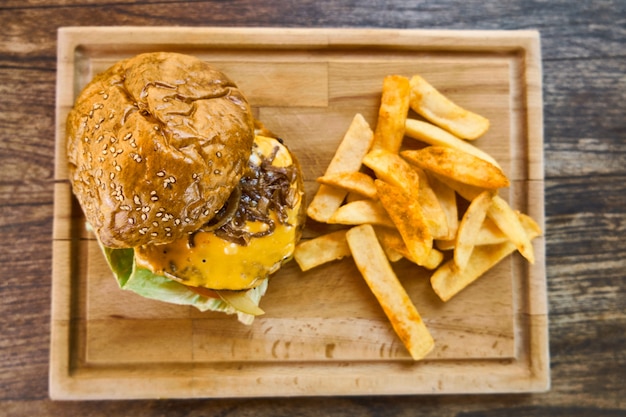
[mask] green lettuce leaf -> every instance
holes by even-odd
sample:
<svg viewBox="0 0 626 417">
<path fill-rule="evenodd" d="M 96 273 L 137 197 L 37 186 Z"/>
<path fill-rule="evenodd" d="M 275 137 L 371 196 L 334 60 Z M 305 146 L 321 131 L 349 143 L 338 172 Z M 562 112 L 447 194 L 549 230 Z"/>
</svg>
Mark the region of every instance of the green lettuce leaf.
<svg viewBox="0 0 626 417">
<path fill-rule="evenodd" d="M 239 321 L 245 324 L 251 324 L 256 314 L 262 314 L 262 310 L 258 308 L 259 301 L 266 291 L 268 282 L 267 278 L 257 287 L 244 292 L 222 292 L 229 295 L 219 298 L 213 298 L 200 295 L 191 290 L 183 284 L 153 273 L 149 270 L 136 265 L 133 249 L 113 249 L 99 244 L 110 267 L 114 274 L 120 288 L 134 292 L 144 297 L 175 304 L 192 306 L 201 311 L 216 311 L 228 314 L 237 314 Z M 236 308 L 235 305 L 247 306 L 246 312 Z M 226 300 L 233 300 L 232 304 Z M 256 305 L 256 308 L 249 308 Z M 239 297 L 240 302 L 236 302 Z M 251 310 L 255 314 L 250 314 Z"/>
</svg>

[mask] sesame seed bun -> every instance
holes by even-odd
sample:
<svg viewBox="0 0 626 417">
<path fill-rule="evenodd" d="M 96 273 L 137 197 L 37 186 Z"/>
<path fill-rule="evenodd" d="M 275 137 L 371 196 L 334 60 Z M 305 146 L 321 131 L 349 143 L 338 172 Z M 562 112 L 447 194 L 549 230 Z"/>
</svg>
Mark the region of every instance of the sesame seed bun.
<svg viewBox="0 0 626 417">
<path fill-rule="evenodd" d="M 254 138 L 254 122 L 248 102 L 236 85 L 223 74 L 197 58 L 176 53 L 146 53 L 117 63 L 91 81 L 80 94 L 67 118 L 67 144 L 71 185 L 88 221 L 104 246 L 115 248 L 135 247 L 147 244 L 167 243 L 183 237 L 199 228 L 213 217 L 225 203 L 246 169 Z"/>
</svg>

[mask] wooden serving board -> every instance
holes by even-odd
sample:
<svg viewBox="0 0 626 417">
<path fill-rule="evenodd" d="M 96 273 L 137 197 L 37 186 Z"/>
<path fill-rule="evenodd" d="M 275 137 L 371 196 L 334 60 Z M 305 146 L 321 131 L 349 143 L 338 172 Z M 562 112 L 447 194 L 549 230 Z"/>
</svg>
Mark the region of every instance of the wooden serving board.
<svg viewBox="0 0 626 417">
<path fill-rule="evenodd" d="M 548 326 L 543 238 L 535 239 L 536 265 L 530 266 L 516 253 L 448 303 L 442 304 L 430 288 L 427 272 L 401 261 L 393 266 L 432 333 L 437 347 L 423 362 L 412 361 L 349 257 L 302 274 L 295 263 L 289 264 L 272 277 L 269 290 L 261 305 L 266 313 L 249 326 L 241 325 L 234 317 L 151 301 L 119 289 L 93 238 L 84 228 L 84 219 L 67 180 L 64 120 L 78 92 L 93 76 L 120 59 L 148 51 L 176 51 L 196 55 L 225 71 L 247 94 L 257 117 L 284 139 L 302 163 L 309 199 L 318 187 L 314 179 L 324 171 L 353 116 L 359 111 L 374 127 L 383 77 L 388 74 L 421 75 L 456 102 L 491 119 L 491 129 L 476 143 L 496 157 L 513 182 L 506 196 L 514 207 L 533 216 L 543 227 L 544 203 L 540 36 L 534 31 L 434 31 L 412 30 L 106 27 L 60 28 L 58 40 L 57 132 L 50 374 L 50 396 L 56 399 L 164 398 L 522 392 L 541 391 L 549 388 Z M 305 231 L 305 239 L 323 232 L 324 227 L 310 222 Z"/>
</svg>

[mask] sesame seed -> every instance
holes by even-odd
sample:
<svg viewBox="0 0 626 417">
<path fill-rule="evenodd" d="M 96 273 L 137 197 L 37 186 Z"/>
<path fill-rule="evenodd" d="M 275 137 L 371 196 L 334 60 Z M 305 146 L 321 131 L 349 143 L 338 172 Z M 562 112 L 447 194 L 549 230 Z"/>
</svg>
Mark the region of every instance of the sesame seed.
<svg viewBox="0 0 626 417">
<path fill-rule="evenodd" d="M 111 172 L 113 173 L 110 173 L 110 176 L 109 176 L 112 181 L 115 177 L 115 173 Z"/>
<path fill-rule="evenodd" d="M 150 211 L 150 206 L 145 206 L 142 208 L 142 212 L 147 213 Z"/>
<path fill-rule="evenodd" d="M 155 195 L 151 197 L 151 201 L 156 201 L 154 202 L 158 201 L 158 197 Z"/>
<path fill-rule="evenodd" d="M 181 221 L 181 220 L 177 218 L 177 219 L 174 220 L 174 224 L 176 225 L 180 225 Z"/>
<path fill-rule="evenodd" d="M 141 219 L 144 221 L 148 220 L 147 219 L 147 215 L 146 213 L 142 213 L 141 215 Z"/>
<path fill-rule="evenodd" d="M 217 151 L 216 154 L 217 157 L 220 158 L 222 157 L 222 153 L 219 151 Z"/>
<path fill-rule="evenodd" d="M 159 177 L 163 177 L 165 176 L 165 172 L 163 171 L 159 171 L 155 174 Z"/>
<path fill-rule="evenodd" d="M 139 196 L 135 195 L 134 198 L 134 202 L 136 205 L 140 205 L 141 204 L 141 200 L 140 200 Z"/>
<path fill-rule="evenodd" d="M 172 176 L 169 177 L 169 181 L 170 183 L 174 183 L 176 182 L 176 178 Z"/>
<path fill-rule="evenodd" d="M 128 223 L 132 225 L 135 223 L 135 219 L 131 217 L 128 218 Z"/>
<path fill-rule="evenodd" d="M 113 153 L 117 152 L 116 151 L 116 148 L 113 146 L 110 147 L 110 152 Z"/>
<path fill-rule="evenodd" d="M 125 211 L 129 211 L 131 210 L 130 206 L 126 205 L 122 205 L 121 207 L 120 205 L 120 209 Z"/>
<path fill-rule="evenodd" d="M 123 138 L 124 142 L 125 141 L 129 140 L 132 136 L 132 132 L 130 132 L 126 134 Z"/>
<path fill-rule="evenodd" d="M 221 175 L 221 171 L 219 169 L 215 169 L 214 172 L 215 175 Z"/>
<path fill-rule="evenodd" d="M 97 139 L 96 141 L 97 143 L 101 142 L 104 138 L 104 135 L 100 135 Z"/>
<path fill-rule="evenodd" d="M 162 212 L 157 212 L 156 215 L 156 217 L 160 217 L 164 215 L 163 214 Z"/>
<path fill-rule="evenodd" d="M 110 137 L 110 142 L 113 143 L 114 143 L 118 140 L 113 136 Z"/>
<path fill-rule="evenodd" d="M 109 98 L 109 95 L 105 93 L 104 95 L 103 93 L 103 99 L 106 100 Z"/>
<path fill-rule="evenodd" d="M 158 233 L 156 232 L 152 232 L 151 235 L 153 237 L 157 237 L 158 235 Z"/>
</svg>

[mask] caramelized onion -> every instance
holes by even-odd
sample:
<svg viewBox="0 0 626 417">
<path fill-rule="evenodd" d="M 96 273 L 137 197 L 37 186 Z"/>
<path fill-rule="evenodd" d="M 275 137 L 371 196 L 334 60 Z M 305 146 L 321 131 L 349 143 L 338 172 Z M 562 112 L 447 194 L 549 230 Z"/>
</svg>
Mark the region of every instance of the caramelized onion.
<svg viewBox="0 0 626 417">
<path fill-rule="evenodd" d="M 260 166 L 250 163 L 246 172 L 240 181 L 239 186 L 241 194 L 234 214 L 218 227 L 214 228 L 214 233 L 221 238 L 242 246 L 247 246 L 251 239 L 269 235 L 274 232 L 276 225 L 271 212 L 275 213 L 277 221 L 281 224 L 287 224 L 288 218 L 287 209 L 295 207 L 296 201 L 292 185 L 297 178 L 296 166 L 284 167 L 276 167 L 271 164 L 279 149 L 275 147 L 273 152 L 262 160 Z M 262 232 L 251 232 L 246 229 L 246 222 L 260 222 L 268 225 Z"/>
</svg>

